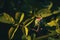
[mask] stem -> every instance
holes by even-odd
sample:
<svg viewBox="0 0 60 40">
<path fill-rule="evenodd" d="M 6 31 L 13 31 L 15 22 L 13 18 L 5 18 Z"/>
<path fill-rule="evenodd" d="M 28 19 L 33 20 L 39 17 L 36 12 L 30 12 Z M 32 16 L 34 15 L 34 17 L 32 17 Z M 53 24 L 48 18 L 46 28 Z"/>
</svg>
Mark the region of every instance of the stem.
<svg viewBox="0 0 60 40">
<path fill-rule="evenodd" d="M 17 26 L 13 33 L 11 37 L 11 40 L 14 36 L 14 35 L 19 27 L 19 25 L 17 25 Z"/>
<path fill-rule="evenodd" d="M 38 26 L 37 30 L 33 28 L 32 30 L 36 32 L 40 31 L 39 30 L 39 26 Z"/>
<path fill-rule="evenodd" d="M 50 36 L 56 35 L 56 33 L 50 33 L 50 34 L 43 36 L 37 38 L 35 39 L 39 39 L 46 38 Z"/>
</svg>

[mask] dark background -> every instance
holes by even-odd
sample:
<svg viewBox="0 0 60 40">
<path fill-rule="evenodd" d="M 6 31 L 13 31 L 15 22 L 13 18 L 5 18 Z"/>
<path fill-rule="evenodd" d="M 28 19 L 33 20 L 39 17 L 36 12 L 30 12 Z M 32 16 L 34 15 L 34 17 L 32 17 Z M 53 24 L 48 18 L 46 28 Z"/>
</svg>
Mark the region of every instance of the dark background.
<svg viewBox="0 0 60 40">
<path fill-rule="evenodd" d="M 49 1 L 53 2 L 53 5 L 52 10 L 57 10 L 58 8 L 59 6 L 60 8 L 60 0 L 4 0 L 0 0 L 0 13 L 1 15 L 4 11 L 5 12 L 9 14 L 14 17 L 14 15 L 17 11 L 21 12 L 25 12 L 26 16 L 29 10 L 31 10 L 31 6 L 33 9 L 38 8 L 39 9 L 44 7 L 44 6 L 49 4 L 51 2 Z M 11 26 L 12 25 L 1 23 L 0 24 L 0 40 L 8 40 L 8 31 Z"/>
</svg>

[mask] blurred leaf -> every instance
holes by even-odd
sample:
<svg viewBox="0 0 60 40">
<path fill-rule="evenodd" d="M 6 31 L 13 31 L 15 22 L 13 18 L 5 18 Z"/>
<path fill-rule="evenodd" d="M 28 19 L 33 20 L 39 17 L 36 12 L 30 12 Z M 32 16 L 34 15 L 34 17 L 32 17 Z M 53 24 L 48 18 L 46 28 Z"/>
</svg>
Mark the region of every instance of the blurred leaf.
<svg viewBox="0 0 60 40">
<path fill-rule="evenodd" d="M 23 23 L 23 25 L 27 24 L 31 19 L 34 19 L 34 17 L 26 19 Z"/>
<path fill-rule="evenodd" d="M 26 27 L 25 26 L 25 31 L 26 37 L 28 34 L 29 29 Z"/>
<path fill-rule="evenodd" d="M 60 34 L 60 28 L 55 30 L 57 31 L 56 32 Z"/>
<path fill-rule="evenodd" d="M 17 26 L 14 30 L 12 34 L 10 39 L 12 39 L 14 36 L 16 32 L 19 27 L 19 24 L 15 25 Z M 24 13 L 21 14 L 23 15 L 21 15 L 19 23 L 23 20 L 24 16 Z M 17 19 L 19 14 L 17 12 L 16 17 Z"/>
<path fill-rule="evenodd" d="M 30 25 L 33 21 L 32 19 L 31 21 L 27 23 L 24 27 L 26 27 Z"/>
<path fill-rule="evenodd" d="M 58 11 L 54 11 L 53 14 L 58 14 L 60 11 L 59 9 Z"/>
<path fill-rule="evenodd" d="M 11 37 L 13 33 L 14 29 L 15 28 L 11 27 L 8 32 L 9 39 L 13 38 Z"/>
<path fill-rule="evenodd" d="M 46 24 L 50 26 L 53 27 L 51 26 L 56 26 L 57 22 L 54 20 L 53 20 L 50 22 Z"/>
<path fill-rule="evenodd" d="M 37 40 L 34 38 L 36 38 L 36 34 L 34 32 L 33 36 L 33 40 Z"/>
<path fill-rule="evenodd" d="M 51 1 L 50 4 L 48 7 L 49 10 L 52 8 L 53 4 Z"/>
<path fill-rule="evenodd" d="M 27 40 L 25 35 L 22 35 L 22 40 Z"/>
<path fill-rule="evenodd" d="M 57 22 L 60 20 L 57 18 L 56 21 Z"/>
<path fill-rule="evenodd" d="M 15 22 L 13 18 L 6 13 L 3 13 L 2 17 L 1 15 L 0 18 L 0 22 L 11 24 L 14 24 Z"/>
<path fill-rule="evenodd" d="M 26 36 L 28 35 L 28 30 L 27 26 L 28 26 L 34 21 L 32 20 L 29 22 L 25 25 L 24 25 Z"/>
<path fill-rule="evenodd" d="M 43 10 L 42 10 L 40 14 L 41 14 L 42 17 L 47 17 L 53 14 L 50 13 L 50 10 L 45 9 Z"/>
<path fill-rule="evenodd" d="M 24 21 L 23 24 L 25 25 L 30 19 L 28 19 Z"/>
<path fill-rule="evenodd" d="M 35 17 L 34 16 L 30 19 L 34 19 Z"/>
<path fill-rule="evenodd" d="M 60 20 L 60 16 L 59 14 L 56 18 L 56 22 L 58 22 Z"/>
<path fill-rule="evenodd" d="M 15 18 L 17 21 L 20 17 L 20 13 L 18 12 L 16 12 L 15 17 Z"/>
<path fill-rule="evenodd" d="M 46 9 L 42 9 L 40 12 L 40 14 L 42 17 L 46 17 L 50 16 L 54 14 L 58 14 L 60 11 L 60 10 L 56 11 L 55 10 L 52 14 L 50 10 Z"/>
<path fill-rule="evenodd" d="M 48 40 L 60 40 L 60 38 L 50 37 L 48 37 Z"/>
<path fill-rule="evenodd" d="M 39 10 L 35 15 L 36 17 L 40 17 L 40 16 L 44 18 L 45 17 L 46 17 L 50 16 L 54 14 L 58 14 L 60 11 L 60 10 L 54 11 L 53 10 L 52 14 L 50 9 L 51 9 L 53 5 L 52 1 L 49 6 L 48 4 L 48 8 L 44 8 Z"/>
<path fill-rule="evenodd" d="M 21 21 L 22 21 L 24 17 L 24 13 L 23 12 L 20 18 L 19 23 L 21 23 Z"/>
<path fill-rule="evenodd" d="M 31 40 L 31 36 L 27 36 L 27 40 Z"/>
<path fill-rule="evenodd" d="M 48 36 L 48 40 L 55 40 L 55 38 L 49 37 Z"/>
<path fill-rule="evenodd" d="M 32 14 L 32 10 L 28 12 L 30 13 L 31 14 Z"/>
<path fill-rule="evenodd" d="M 30 19 L 25 20 L 25 22 L 23 22 L 24 27 L 25 29 L 25 33 L 27 37 L 28 34 L 29 29 L 26 27 L 28 26 L 33 22 L 32 18 Z M 30 21 L 30 22 L 29 23 L 29 21 Z M 27 22 L 28 22 L 28 23 L 27 24 Z"/>
<path fill-rule="evenodd" d="M 47 17 L 51 15 L 52 15 L 50 9 L 49 11 L 46 7 L 46 9 L 42 9 L 37 12 L 36 16 L 39 17 L 41 15 L 43 17 Z"/>
</svg>

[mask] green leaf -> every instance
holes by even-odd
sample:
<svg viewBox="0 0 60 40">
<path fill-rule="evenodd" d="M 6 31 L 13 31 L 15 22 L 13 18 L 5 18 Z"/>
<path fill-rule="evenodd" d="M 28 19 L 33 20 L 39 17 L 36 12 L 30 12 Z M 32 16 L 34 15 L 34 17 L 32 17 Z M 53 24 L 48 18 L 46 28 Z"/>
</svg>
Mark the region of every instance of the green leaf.
<svg viewBox="0 0 60 40">
<path fill-rule="evenodd" d="M 28 19 L 23 23 L 27 25 L 24 25 L 26 37 L 28 34 L 29 29 L 26 27 L 28 26 L 34 21 L 32 20 Z M 27 20 L 28 22 L 29 20 L 31 21 L 26 24 Z"/>
<path fill-rule="evenodd" d="M 50 4 L 48 7 L 49 10 L 52 8 L 53 4 L 51 1 Z"/>
<path fill-rule="evenodd" d="M 37 12 L 38 13 L 34 15 L 36 15 L 36 17 L 40 17 L 40 15 L 43 17 L 47 17 L 52 15 L 50 9 L 49 11 L 46 7 L 45 9 L 42 9 Z"/>
<path fill-rule="evenodd" d="M 56 32 L 59 34 L 60 34 L 60 28 L 55 30 L 57 31 Z"/>
<path fill-rule="evenodd" d="M 0 18 L 0 22 L 11 24 L 14 24 L 15 22 L 13 18 L 6 13 L 3 13 L 2 17 L 1 15 Z"/>
<path fill-rule="evenodd" d="M 30 25 L 33 21 L 32 19 L 31 21 L 27 23 L 24 27 L 26 27 Z"/>
<path fill-rule="evenodd" d="M 24 21 L 23 24 L 24 25 L 30 21 L 30 20 L 36 18 L 34 16 L 31 18 L 29 18 Z"/>
<path fill-rule="evenodd" d="M 58 11 L 53 11 L 53 14 L 57 14 L 60 13 L 60 10 L 56 10 Z"/>
<path fill-rule="evenodd" d="M 25 28 L 25 32 L 26 36 L 28 35 L 28 31 L 29 31 L 27 27 L 28 26 L 34 21 L 32 19 L 31 21 L 27 23 L 24 27 Z"/>
<path fill-rule="evenodd" d="M 20 18 L 19 23 L 21 23 L 24 17 L 24 13 L 23 12 Z"/>
<path fill-rule="evenodd" d="M 27 40 L 31 40 L 31 36 L 27 36 Z"/>
<path fill-rule="evenodd" d="M 32 14 L 32 10 L 28 12 L 30 13 L 31 14 Z"/>
<path fill-rule="evenodd" d="M 11 27 L 8 32 L 9 39 L 12 39 L 12 35 L 15 28 Z"/>
<path fill-rule="evenodd" d="M 25 31 L 26 37 L 28 34 L 29 29 L 26 27 L 25 26 Z"/>
<path fill-rule="evenodd" d="M 15 17 L 16 20 L 19 20 L 20 17 L 20 13 L 18 12 L 16 12 Z"/>
<path fill-rule="evenodd" d="M 28 19 L 24 21 L 23 24 L 24 25 L 31 19 Z"/>
<path fill-rule="evenodd" d="M 56 26 L 56 24 L 57 24 L 55 20 L 53 20 L 50 22 L 46 24 L 49 25 L 51 27 Z"/>
<path fill-rule="evenodd" d="M 22 40 L 27 40 L 25 35 L 23 33 L 22 38 Z"/>
<path fill-rule="evenodd" d="M 52 37 L 48 37 L 48 40 L 56 40 L 56 39 Z"/>
<path fill-rule="evenodd" d="M 36 34 L 34 32 L 33 36 L 33 40 L 37 40 L 34 38 L 36 38 Z"/>
</svg>

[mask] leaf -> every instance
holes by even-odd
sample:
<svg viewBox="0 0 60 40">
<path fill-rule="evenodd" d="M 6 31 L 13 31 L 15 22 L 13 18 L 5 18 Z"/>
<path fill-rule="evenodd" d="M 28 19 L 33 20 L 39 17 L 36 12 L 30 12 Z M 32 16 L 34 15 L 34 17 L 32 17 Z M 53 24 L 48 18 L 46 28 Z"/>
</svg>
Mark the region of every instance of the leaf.
<svg viewBox="0 0 60 40">
<path fill-rule="evenodd" d="M 15 17 L 15 23 L 18 23 L 20 19 L 20 15 L 21 17 L 20 13 L 21 14 L 20 12 L 16 12 Z"/>
<path fill-rule="evenodd" d="M 56 24 L 57 24 L 55 20 L 50 21 L 52 22 L 47 23 L 48 25 L 52 27 L 52 26 L 56 26 Z"/>
<path fill-rule="evenodd" d="M 60 20 L 60 16 L 59 14 L 56 18 L 56 22 L 58 22 Z"/>
<path fill-rule="evenodd" d="M 50 4 L 48 7 L 49 11 L 53 5 L 53 3 L 51 1 Z"/>
<path fill-rule="evenodd" d="M 52 37 L 48 37 L 48 40 L 56 40 L 56 39 Z"/>
<path fill-rule="evenodd" d="M 47 17 L 53 14 L 51 14 L 51 11 L 47 9 L 42 9 L 38 11 L 37 14 L 35 14 L 36 15 L 36 17 L 41 17 L 42 16 L 42 17 Z M 40 15 L 42 15 L 40 16 Z"/>
<path fill-rule="evenodd" d="M 60 28 L 55 30 L 57 31 L 56 32 L 60 34 Z"/>
<path fill-rule="evenodd" d="M 29 18 L 23 22 L 23 26 L 24 25 L 32 19 L 34 19 L 34 15 L 32 18 Z"/>
<path fill-rule="evenodd" d="M 53 14 L 50 13 L 50 10 L 46 9 L 43 9 L 40 14 L 41 14 L 42 17 L 47 17 Z"/>
<path fill-rule="evenodd" d="M 13 33 L 14 29 L 15 28 L 11 27 L 8 32 L 8 33 L 9 38 L 10 40 Z"/>
<path fill-rule="evenodd" d="M 56 18 L 56 22 L 60 21 L 58 20 L 60 19 Z"/>
<path fill-rule="evenodd" d="M 31 36 L 27 36 L 27 40 L 31 40 Z"/>
<path fill-rule="evenodd" d="M 58 14 L 60 11 L 60 10 L 56 10 L 58 11 L 54 11 L 53 14 Z"/>
<path fill-rule="evenodd" d="M 27 36 L 23 34 L 22 36 L 22 40 L 27 40 L 26 37 Z"/>
<path fill-rule="evenodd" d="M 32 10 L 28 12 L 30 13 L 31 14 L 32 14 Z"/>
<path fill-rule="evenodd" d="M 33 40 L 37 40 L 34 38 L 36 38 L 36 34 L 34 32 L 33 36 Z"/>
<path fill-rule="evenodd" d="M 17 21 L 20 17 L 20 13 L 18 12 L 16 12 L 15 17 L 15 18 Z"/>
<path fill-rule="evenodd" d="M 28 30 L 27 26 L 31 24 L 33 21 L 32 19 L 31 21 L 24 26 L 25 28 L 26 37 L 28 34 Z"/>
<path fill-rule="evenodd" d="M 28 26 L 34 21 L 32 20 L 29 22 L 24 26 L 25 30 L 26 36 L 28 35 L 28 30 L 27 26 Z"/>
<path fill-rule="evenodd" d="M 15 22 L 13 18 L 6 13 L 3 13 L 2 17 L 1 15 L 0 18 L 0 22 L 11 24 L 14 24 Z"/>
<path fill-rule="evenodd" d="M 32 19 L 31 21 L 27 23 L 24 27 L 26 27 L 30 25 L 33 21 Z"/>
<path fill-rule="evenodd" d="M 24 25 L 31 19 L 28 19 L 24 21 L 23 24 Z"/>
<path fill-rule="evenodd" d="M 22 21 L 24 17 L 24 13 L 23 12 L 20 18 L 19 23 L 21 23 L 21 21 Z"/>
<path fill-rule="evenodd" d="M 26 37 L 28 34 L 28 29 L 29 28 L 25 27 L 25 31 Z"/>
</svg>

